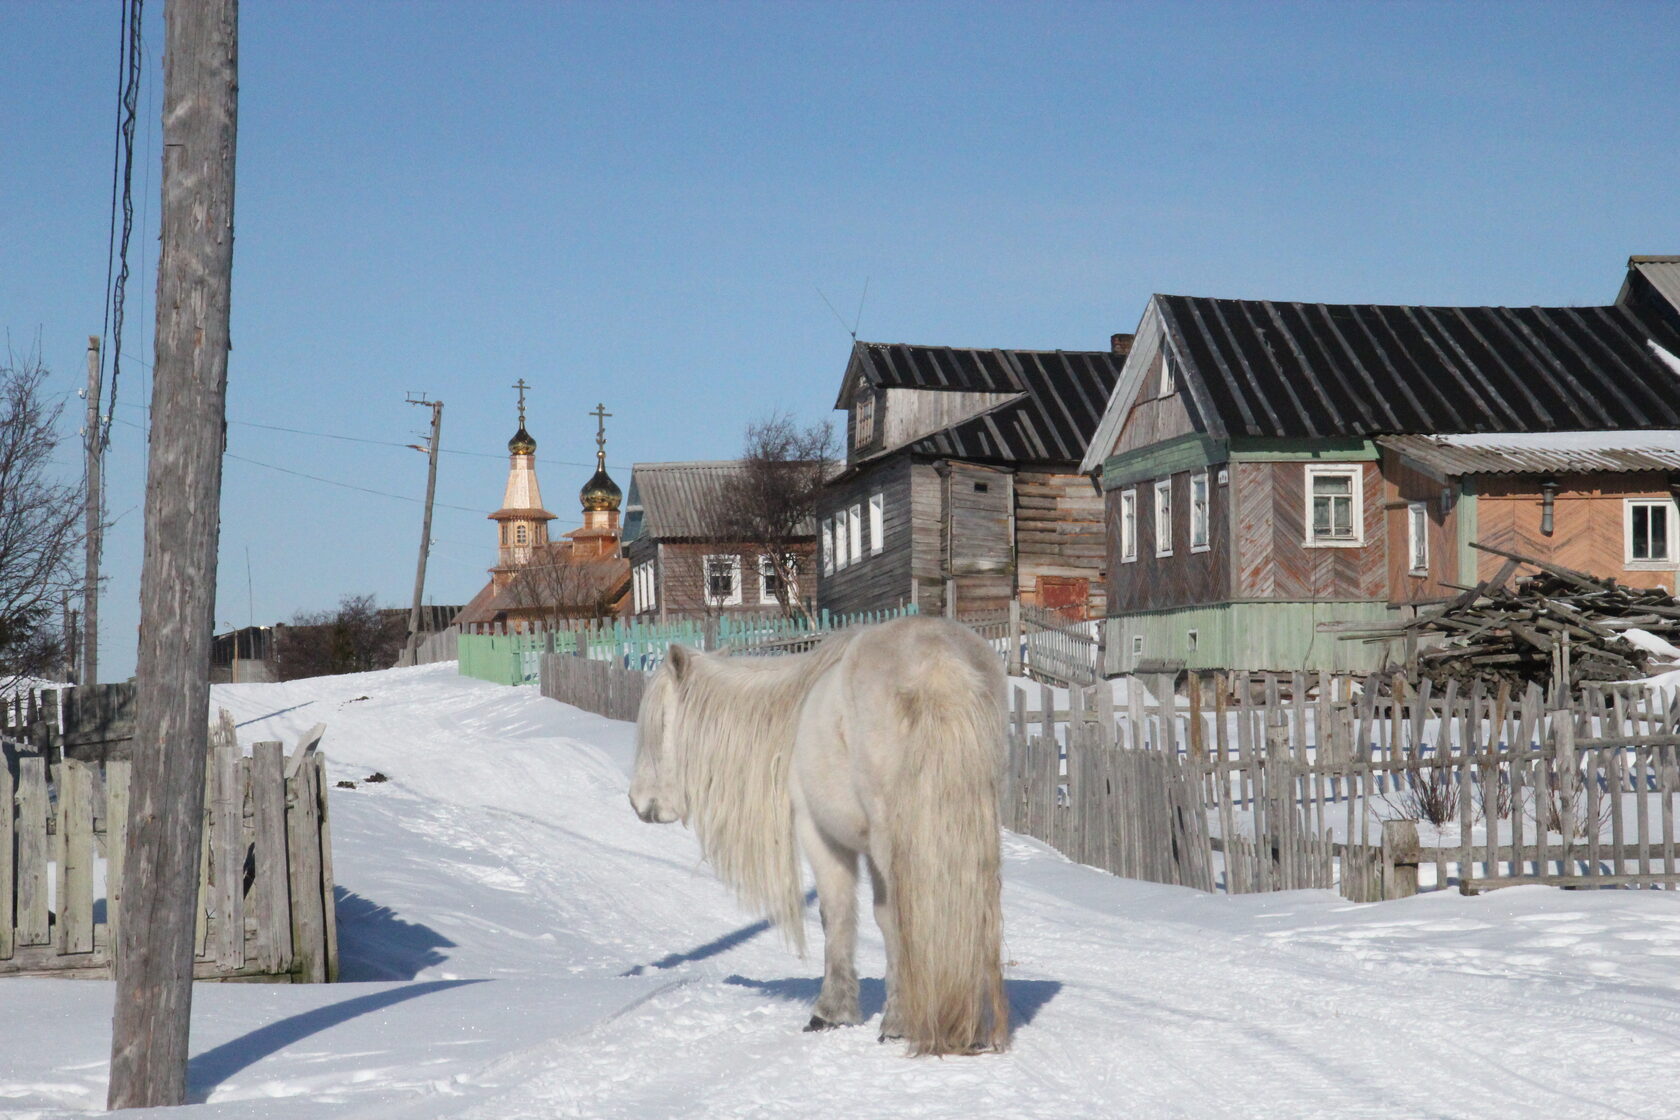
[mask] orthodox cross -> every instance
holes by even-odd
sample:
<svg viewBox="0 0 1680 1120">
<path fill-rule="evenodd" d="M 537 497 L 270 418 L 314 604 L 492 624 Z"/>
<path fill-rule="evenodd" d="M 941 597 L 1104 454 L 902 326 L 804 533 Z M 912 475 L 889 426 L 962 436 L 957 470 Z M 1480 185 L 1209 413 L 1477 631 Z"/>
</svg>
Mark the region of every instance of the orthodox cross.
<svg viewBox="0 0 1680 1120">
<path fill-rule="evenodd" d="M 597 408 L 588 414 L 597 417 L 598 422 L 597 443 L 599 461 L 604 464 L 604 448 L 605 444 L 604 427 L 604 420 L 614 415 L 605 411 L 603 403 L 598 403 Z"/>
<path fill-rule="evenodd" d="M 531 386 L 527 386 L 522 377 L 514 386 L 518 391 L 519 424 L 522 429 L 525 425 L 525 392 Z"/>
</svg>

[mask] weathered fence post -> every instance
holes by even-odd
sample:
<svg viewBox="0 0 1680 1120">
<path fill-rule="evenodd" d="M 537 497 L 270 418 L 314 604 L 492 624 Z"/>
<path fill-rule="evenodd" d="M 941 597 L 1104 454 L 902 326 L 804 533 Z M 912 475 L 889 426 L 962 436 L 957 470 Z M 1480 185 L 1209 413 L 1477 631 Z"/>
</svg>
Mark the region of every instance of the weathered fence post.
<svg viewBox="0 0 1680 1120">
<path fill-rule="evenodd" d="M 1022 662 L 1021 649 L 1023 642 L 1023 628 L 1020 602 L 1018 598 L 1011 598 L 1008 605 L 1008 616 L 1006 670 L 1009 676 L 1020 676 L 1022 672 Z"/>
<path fill-rule="evenodd" d="M 1382 852 L 1382 899 L 1389 900 L 1410 897 L 1418 893 L 1418 868 L 1421 852 L 1417 821 L 1409 819 L 1391 819 L 1382 822 L 1381 848 Z"/>
</svg>

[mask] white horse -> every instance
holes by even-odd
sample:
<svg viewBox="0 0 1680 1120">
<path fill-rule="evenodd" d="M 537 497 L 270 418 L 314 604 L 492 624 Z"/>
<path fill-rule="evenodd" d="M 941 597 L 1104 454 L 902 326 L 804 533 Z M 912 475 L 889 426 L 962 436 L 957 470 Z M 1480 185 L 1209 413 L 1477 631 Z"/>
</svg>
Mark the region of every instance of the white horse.
<svg viewBox="0 0 1680 1120">
<path fill-rule="evenodd" d="M 1010 1029 L 1001 968 L 999 780 L 1003 761 L 1005 679 L 998 656 L 970 630 L 942 619 L 911 617 L 833 635 L 810 653 L 756 658 L 704 655 L 674 645 L 643 696 L 630 800 L 644 822 L 684 821 L 696 832 L 706 859 L 746 906 L 774 921 L 803 955 L 803 906 L 798 851 L 802 849 L 814 872 L 826 945 L 823 983 L 806 1031 L 861 1023 L 855 965 L 858 856 L 866 857 L 887 954 L 886 999 L 880 1039 L 903 1037 L 914 1054 L 950 1054 L 1006 1048 Z"/>
</svg>

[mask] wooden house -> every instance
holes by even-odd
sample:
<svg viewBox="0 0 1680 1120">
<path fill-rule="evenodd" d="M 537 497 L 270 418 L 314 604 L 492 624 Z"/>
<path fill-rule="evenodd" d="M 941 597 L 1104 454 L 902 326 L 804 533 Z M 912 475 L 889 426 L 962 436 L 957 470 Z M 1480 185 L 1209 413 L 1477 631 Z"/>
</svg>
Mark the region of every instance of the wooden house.
<svg viewBox="0 0 1680 1120">
<path fill-rule="evenodd" d="M 974 611 L 1004 607 L 1012 598 L 1058 610 L 1073 619 L 1102 618 L 1104 553 L 1101 496 L 1077 467 L 1119 375 L 1129 336 L 1117 335 L 1108 351 L 1082 352 L 975 349 L 861 342 L 854 344 L 835 407 L 847 412 L 845 469 L 827 487 L 818 511 L 821 569 L 819 605 L 832 611 L 853 612 L 916 603 L 923 612 Z"/>
<path fill-rule="evenodd" d="M 632 594 L 628 612 L 634 619 L 663 621 L 713 617 L 723 614 L 764 614 L 781 612 L 777 566 L 757 547 L 741 540 L 720 538 L 714 513 L 727 498 L 732 478 L 743 468 L 738 460 L 634 464 L 626 502 L 623 550 L 632 572 Z M 802 535 L 793 546 L 794 601 L 813 607 L 816 595 L 815 542 L 813 530 Z"/>
<path fill-rule="evenodd" d="M 1500 562 L 1469 547 L 1471 540 L 1500 545 L 1618 577 L 1673 582 L 1675 516 L 1666 436 L 1640 435 L 1680 424 L 1680 260 L 1634 257 L 1620 297 L 1609 307 L 1534 308 L 1331 305 L 1157 295 L 1149 302 L 1124 370 L 1082 467 L 1100 473 L 1106 503 L 1109 585 L 1105 667 L 1110 674 L 1179 667 L 1282 670 L 1374 667 L 1380 648 L 1337 640 L 1324 624 L 1385 620 L 1392 611 L 1438 600 L 1489 573 Z"/>
</svg>

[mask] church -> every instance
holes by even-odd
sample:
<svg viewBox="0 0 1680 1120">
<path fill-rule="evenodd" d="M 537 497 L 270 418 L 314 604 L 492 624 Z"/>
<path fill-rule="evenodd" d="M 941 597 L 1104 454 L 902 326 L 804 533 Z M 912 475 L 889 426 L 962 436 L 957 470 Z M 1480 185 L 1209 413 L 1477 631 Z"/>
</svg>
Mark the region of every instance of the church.
<svg viewBox="0 0 1680 1120">
<path fill-rule="evenodd" d="M 620 551 L 620 510 L 623 495 L 605 467 L 605 407 L 597 405 L 596 471 L 579 492 L 583 526 L 551 540 L 548 524 L 557 516 L 544 508 L 535 465 L 536 442 L 526 426 L 525 393 L 528 387 L 522 379 L 515 387 L 519 393 L 518 429 L 508 443 L 510 466 L 501 506 L 487 517 L 497 524 L 497 563 L 489 570 L 490 580 L 454 620 L 460 626 L 491 624 L 511 632 L 566 626 L 570 622 L 618 618 L 627 607 L 631 583 L 630 565 Z"/>
</svg>

